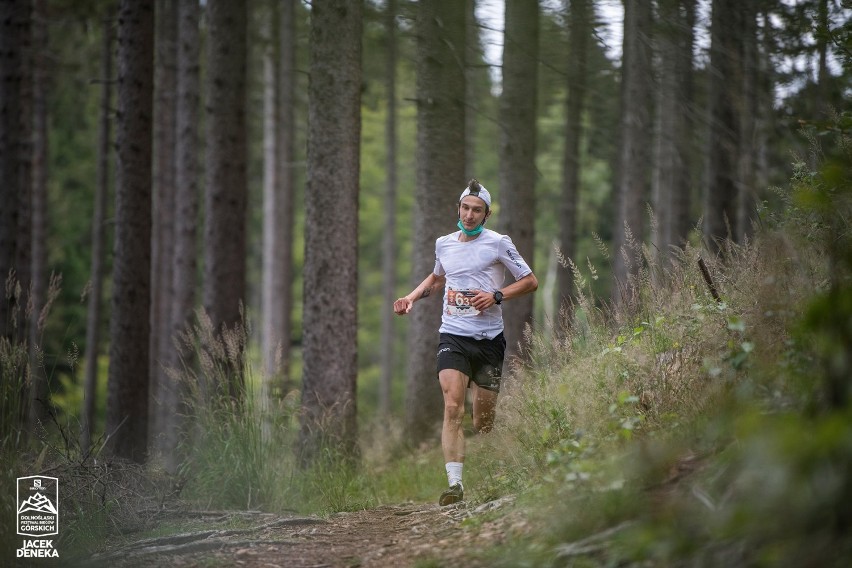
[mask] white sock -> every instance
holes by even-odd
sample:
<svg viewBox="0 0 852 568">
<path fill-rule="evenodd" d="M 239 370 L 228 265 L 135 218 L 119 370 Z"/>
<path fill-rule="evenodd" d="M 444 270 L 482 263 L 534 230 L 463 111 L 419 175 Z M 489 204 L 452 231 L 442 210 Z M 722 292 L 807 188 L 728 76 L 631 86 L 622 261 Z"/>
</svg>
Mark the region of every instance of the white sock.
<svg viewBox="0 0 852 568">
<path fill-rule="evenodd" d="M 462 478 L 463 462 L 447 462 L 445 466 L 449 484 L 451 486 L 457 484 L 462 484 Z"/>
</svg>

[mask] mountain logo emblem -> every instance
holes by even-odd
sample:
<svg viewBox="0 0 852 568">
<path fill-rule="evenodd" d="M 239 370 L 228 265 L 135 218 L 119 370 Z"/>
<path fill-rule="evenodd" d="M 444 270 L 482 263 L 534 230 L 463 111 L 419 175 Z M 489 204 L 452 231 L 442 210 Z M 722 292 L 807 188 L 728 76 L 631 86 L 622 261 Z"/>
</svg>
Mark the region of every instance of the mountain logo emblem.
<svg viewBox="0 0 852 568">
<path fill-rule="evenodd" d="M 58 484 L 58 478 L 41 476 L 18 477 L 17 484 L 17 533 L 22 536 L 41 537 L 58 534 L 59 503 Z"/>
<path fill-rule="evenodd" d="M 56 508 L 49 498 L 44 496 L 42 493 L 37 493 L 22 503 L 18 511 L 19 514 L 25 513 L 33 511 L 37 512 L 46 513 L 59 514 Z"/>
</svg>

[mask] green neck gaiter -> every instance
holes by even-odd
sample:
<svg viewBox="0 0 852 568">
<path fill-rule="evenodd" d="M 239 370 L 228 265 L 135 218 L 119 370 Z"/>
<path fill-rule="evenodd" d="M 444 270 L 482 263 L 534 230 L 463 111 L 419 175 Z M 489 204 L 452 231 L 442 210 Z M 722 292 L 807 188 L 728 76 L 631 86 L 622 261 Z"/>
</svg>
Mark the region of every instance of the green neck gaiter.
<svg viewBox="0 0 852 568">
<path fill-rule="evenodd" d="M 472 237 L 479 235 L 482 231 L 484 226 L 481 224 L 472 230 L 467 230 L 460 219 L 457 224 L 458 228 L 466 235 Z"/>
</svg>

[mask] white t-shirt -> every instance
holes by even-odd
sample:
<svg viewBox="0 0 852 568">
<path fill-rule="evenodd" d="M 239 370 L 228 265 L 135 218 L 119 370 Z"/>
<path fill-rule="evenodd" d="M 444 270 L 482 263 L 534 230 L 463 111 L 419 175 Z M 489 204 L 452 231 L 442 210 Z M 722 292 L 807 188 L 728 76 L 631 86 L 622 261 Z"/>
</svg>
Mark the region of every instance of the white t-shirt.
<svg viewBox="0 0 852 568">
<path fill-rule="evenodd" d="M 502 287 L 506 267 L 517 281 L 530 273 L 531 269 L 518 252 L 510 237 L 485 228 L 475 240 L 460 242 L 461 230 L 436 239 L 436 261 L 433 273 L 438 276 L 447 276 L 444 293 L 441 332 L 481 339 L 485 338 L 492 339 L 503 331 L 502 307 L 496 304 L 481 313 L 470 305 L 470 299 L 479 290 L 494 292 Z"/>
</svg>

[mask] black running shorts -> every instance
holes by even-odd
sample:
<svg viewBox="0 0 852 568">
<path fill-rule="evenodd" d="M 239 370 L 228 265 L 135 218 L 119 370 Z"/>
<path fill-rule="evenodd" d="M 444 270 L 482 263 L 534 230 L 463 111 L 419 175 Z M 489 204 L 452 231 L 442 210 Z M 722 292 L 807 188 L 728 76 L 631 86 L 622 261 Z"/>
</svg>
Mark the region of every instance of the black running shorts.
<svg viewBox="0 0 852 568">
<path fill-rule="evenodd" d="M 499 393 L 501 377 L 506 345 L 505 336 L 501 333 L 493 339 L 483 339 L 479 340 L 469 337 L 441 333 L 437 355 L 437 367 L 438 373 L 445 369 L 453 369 L 461 372 L 471 379 L 481 388 Z"/>
</svg>

